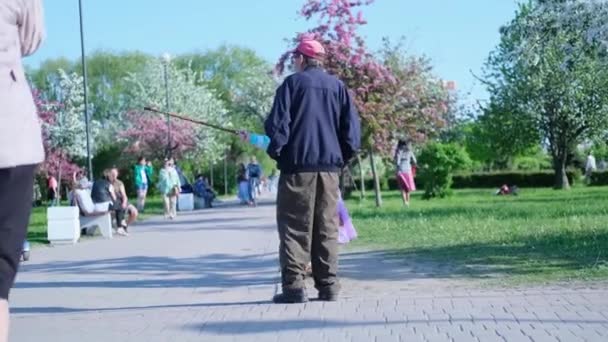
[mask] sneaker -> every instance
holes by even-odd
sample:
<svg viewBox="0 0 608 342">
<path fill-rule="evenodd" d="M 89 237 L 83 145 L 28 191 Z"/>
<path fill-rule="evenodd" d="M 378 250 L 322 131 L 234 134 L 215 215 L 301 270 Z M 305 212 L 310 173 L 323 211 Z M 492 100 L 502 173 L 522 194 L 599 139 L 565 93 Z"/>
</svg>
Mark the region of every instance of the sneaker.
<svg viewBox="0 0 608 342">
<path fill-rule="evenodd" d="M 275 295 L 273 298 L 273 302 L 276 304 L 295 304 L 304 303 L 308 302 L 308 298 L 305 289 L 301 289 L 299 290 L 284 290 L 284 292 L 280 294 Z"/>
<path fill-rule="evenodd" d="M 117 235 L 123 236 L 127 236 L 129 235 L 124 228 L 120 227 L 119 229 L 118 227 L 116 234 L 117 232 Z"/>
<path fill-rule="evenodd" d="M 318 296 L 318 300 L 323 301 L 332 302 L 336 302 L 338 299 L 338 294 L 333 292 L 325 291 L 320 291 Z"/>
</svg>

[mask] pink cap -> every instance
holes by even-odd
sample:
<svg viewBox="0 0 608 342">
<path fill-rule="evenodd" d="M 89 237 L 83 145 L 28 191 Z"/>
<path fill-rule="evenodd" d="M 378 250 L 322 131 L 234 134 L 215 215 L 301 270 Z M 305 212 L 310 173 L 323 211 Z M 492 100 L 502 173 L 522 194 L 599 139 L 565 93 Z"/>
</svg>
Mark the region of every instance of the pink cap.
<svg viewBox="0 0 608 342">
<path fill-rule="evenodd" d="M 295 51 L 300 53 L 311 58 L 317 58 L 321 56 L 325 55 L 325 49 L 321 43 L 316 40 L 308 38 L 303 38 L 300 42 Z"/>
</svg>

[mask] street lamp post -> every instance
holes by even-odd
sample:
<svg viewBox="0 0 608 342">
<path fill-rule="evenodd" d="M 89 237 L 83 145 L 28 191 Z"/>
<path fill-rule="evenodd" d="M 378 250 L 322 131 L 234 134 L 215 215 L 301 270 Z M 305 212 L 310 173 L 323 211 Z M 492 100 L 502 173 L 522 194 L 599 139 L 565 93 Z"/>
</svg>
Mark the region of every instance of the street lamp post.
<svg viewBox="0 0 608 342">
<path fill-rule="evenodd" d="M 91 157 L 90 127 L 90 116 L 88 102 L 88 86 L 87 69 L 85 52 L 84 37 L 82 4 L 82 0 L 78 0 L 79 8 L 80 33 L 81 43 L 81 56 L 83 79 L 84 101 L 85 122 L 86 132 L 86 144 L 88 167 L 88 171 L 89 180 L 93 181 L 92 155 Z"/>
<path fill-rule="evenodd" d="M 455 120 L 456 119 L 452 117 L 453 113 L 452 103 L 451 102 L 453 98 L 451 95 L 456 89 L 456 82 L 454 81 L 443 81 L 443 86 L 447 93 L 448 111 L 449 111 L 448 116 L 448 120 L 447 124 L 448 128 L 452 128 Z"/>
<path fill-rule="evenodd" d="M 163 63 L 165 91 L 165 108 L 168 113 L 170 111 L 169 92 L 168 67 L 171 60 L 170 54 L 164 53 L 161 57 Z M 167 157 L 171 157 L 171 124 L 170 117 L 171 116 L 167 115 Z"/>
</svg>

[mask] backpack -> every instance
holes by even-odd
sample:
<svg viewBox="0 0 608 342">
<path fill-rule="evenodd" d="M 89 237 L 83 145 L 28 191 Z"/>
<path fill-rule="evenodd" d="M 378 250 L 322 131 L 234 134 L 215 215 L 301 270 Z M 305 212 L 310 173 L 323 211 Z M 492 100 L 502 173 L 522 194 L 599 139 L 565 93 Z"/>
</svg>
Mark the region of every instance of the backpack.
<svg viewBox="0 0 608 342">
<path fill-rule="evenodd" d="M 259 165 L 260 164 L 249 164 L 248 169 L 249 177 L 252 178 L 257 178 L 261 177 L 262 171 Z"/>
</svg>

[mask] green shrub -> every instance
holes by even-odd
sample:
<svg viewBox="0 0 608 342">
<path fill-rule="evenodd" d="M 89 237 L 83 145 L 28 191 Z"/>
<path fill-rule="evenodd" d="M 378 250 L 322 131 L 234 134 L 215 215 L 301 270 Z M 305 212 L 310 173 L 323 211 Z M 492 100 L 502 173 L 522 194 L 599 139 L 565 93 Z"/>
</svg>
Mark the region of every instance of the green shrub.
<svg viewBox="0 0 608 342">
<path fill-rule="evenodd" d="M 471 161 L 465 149 L 460 146 L 454 144 L 432 143 L 428 143 L 422 150 L 418 159 L 420 167 L 418 169 L 419 177 L 423 184 L 425 192 L 423 198 L 428 199 L 435 197 L 444 197 L 450 194 L 453 174 L 456 170 L 465 169 L 471 166 Z"/>
</svg>

